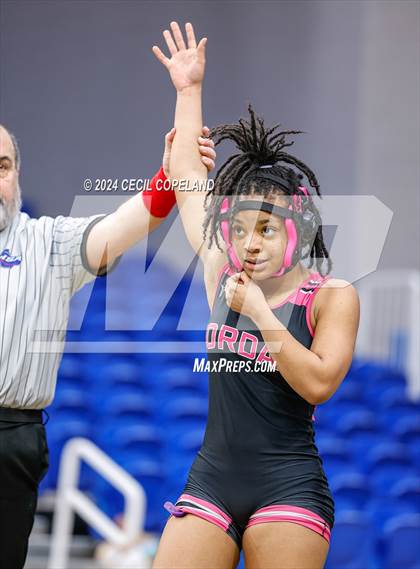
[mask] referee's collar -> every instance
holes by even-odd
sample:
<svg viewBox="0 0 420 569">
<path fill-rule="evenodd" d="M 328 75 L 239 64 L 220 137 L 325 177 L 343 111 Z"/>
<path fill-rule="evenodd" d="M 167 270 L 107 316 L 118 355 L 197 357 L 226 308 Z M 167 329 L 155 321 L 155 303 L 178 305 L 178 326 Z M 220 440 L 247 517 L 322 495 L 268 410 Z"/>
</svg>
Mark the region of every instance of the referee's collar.
<svg viewBox="0 0 420 569">
<path fill-rule="evenodd" d="M 7 242 L 11 236 L 13 237 L 20 226 L 25 224 L 29 218 L 27 214 L 21 211 L 19 211 L 14 217 L 11 223 L 4 229 L 0 233 L 0 243 L 2 244 Z"/>
</svg>

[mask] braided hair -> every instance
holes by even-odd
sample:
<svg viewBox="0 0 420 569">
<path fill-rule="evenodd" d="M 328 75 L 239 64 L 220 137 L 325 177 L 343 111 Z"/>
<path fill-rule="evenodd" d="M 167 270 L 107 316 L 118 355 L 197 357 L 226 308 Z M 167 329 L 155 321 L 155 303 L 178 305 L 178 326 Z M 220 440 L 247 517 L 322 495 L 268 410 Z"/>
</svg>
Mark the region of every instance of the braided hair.
<svg viewBox="0 0 420 569">
<path fill-rule="evenodd" d="M 284 149 L 293 145 L 294 141 L 285 141 L 288 135 L 299 134 L 303 132 L 294 130 L 278 131 L 279 125 L 267 128 L 262 118 L 256 115 L 251 105 L 248 105 L 249 121 L 242 118 L 235 124 L 225 124 L 212 129 L 210 135 L 217 145 L 226 140 L 232 140 L 240 152 L 227 159 L 217 172 L 212 190 L 208 192 L 205 202 L 206 214 L 203 227 L 204 240 L 209 233 L 209 249 L 214 242 L 220 250 L 219 233 L 220 209 L 223 199 L 229 196 L 233 196 L 234 203 L 238 200 L 238 196 L 256 194 L 266 197 L 273 194 L 287 194 L 291 195 L 300 193 L 299 186 L 303 185 L 301 181 L 306 177 L 311 187 L 315 189 L 317 195 L 321 197 L 319 184 L 314 173 L 307 165 L 291 154 L 287 153 Z M 310 256 L 309 267 L 312 267 L 315 259 L 318 271 L 322 274 L 323 260 L 327 260 L 327 273 L 331 272 L 332 262 L 323 239 L 322 225 L 319 224 L 315 237 L 311 242 L 310 250 L 302 258 Z M 270 179 L 261 179 L 261 166 L 269 167 Z M 320 220 L 320 215 L 312 200 L 309 200 L 310 208 Z M 286 183 L 281 185 L 272 180 L 273 176 L 282 178 Z"/>
</svg>

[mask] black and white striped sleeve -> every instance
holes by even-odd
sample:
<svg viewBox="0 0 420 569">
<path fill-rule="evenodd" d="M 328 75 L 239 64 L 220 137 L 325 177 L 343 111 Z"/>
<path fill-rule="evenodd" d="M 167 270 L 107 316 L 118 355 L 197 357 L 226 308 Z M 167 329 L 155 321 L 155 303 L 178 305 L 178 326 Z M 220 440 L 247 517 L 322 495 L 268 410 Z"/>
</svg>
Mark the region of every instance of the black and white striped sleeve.
<svg viewBox="0 0 420 569">
<path fill-rule="evenodd" d="M 89 266 L 86 251 L 87 238 L 94 225 L 103 219 L 104 215 L 98 215 L 84 218 L 64 217 L 60 216 L 55 219 L 53 234 L 53 264 L 62 268 L 62 277 L 64 281 L 67 277 L 71 294 L 73 294 L 86 284 L 92 281 L 98 276 L 104 276 L 114 268 L 120 259 L 117 259 L 110 268 L 104 268 L 98 271 L 92 270 Z"/>
</svg>

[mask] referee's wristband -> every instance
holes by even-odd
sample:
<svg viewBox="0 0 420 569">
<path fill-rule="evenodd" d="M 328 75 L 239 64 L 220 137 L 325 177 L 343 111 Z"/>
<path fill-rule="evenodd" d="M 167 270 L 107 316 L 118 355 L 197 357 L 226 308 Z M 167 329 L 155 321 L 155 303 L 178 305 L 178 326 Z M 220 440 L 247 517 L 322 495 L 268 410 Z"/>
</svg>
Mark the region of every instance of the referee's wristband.
<svg viewBox="0 0 420 569">
<path fill-rule="evenodd" d="M 175 192 L 170 185 L 162 167 L 161 167 L 151 180 L 148 188 L 142 192 L 143 201 L 146 207 L 154 217 L 163 218 L 167 216 L 175 204 L 176 202 L 176 197 Z"/>
</svg>

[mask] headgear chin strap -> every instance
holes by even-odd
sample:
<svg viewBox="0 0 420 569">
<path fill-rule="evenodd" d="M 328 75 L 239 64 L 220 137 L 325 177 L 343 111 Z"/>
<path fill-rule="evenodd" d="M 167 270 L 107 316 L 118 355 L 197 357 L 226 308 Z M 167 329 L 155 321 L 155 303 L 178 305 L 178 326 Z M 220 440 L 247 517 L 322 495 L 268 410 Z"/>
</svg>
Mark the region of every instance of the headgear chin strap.
<svg viewBox="0 0 420 569">
<path fill-rule="evenodd" d="M 223 199 L 220 212 L 221 217 L 220 228 L 222 236 L 226 244 L 227 250 L 228 258 L 232 267 L 241 272 L 243 268 L 236 253 L 231 240 L 229 223 L 230 224 L 231 213 L 244 210 L 256 210 L 274 214 L 284 218 L 287 237 L 287 244 L 282 263 L 279 269 L 271 276 L 276 277 L 280 277 L 289 271 L 297 264 L 301 257 L 302 249 L 304 245 L 301 233 L 314 235 L 320 223 L 320 221 L 311 210 L 303 211 L 303 203 L 302 197 L 310 198 L 307 188 L 303 186 L 299 186 L 300 194 L 292 194 L 292 202 L 287 209 L 265 201 L 245 200 L 236 201 L 232 212 L 229 211 L 229 197 Z M 301 227 L 299 232 L 296 227 L 296 221 L 300 221 Z M 279 185 L 277 177 L 269 176 Z M 269 178 L 265 174 L 264 179 Z"/>
</svg>

